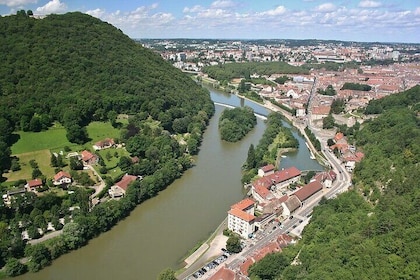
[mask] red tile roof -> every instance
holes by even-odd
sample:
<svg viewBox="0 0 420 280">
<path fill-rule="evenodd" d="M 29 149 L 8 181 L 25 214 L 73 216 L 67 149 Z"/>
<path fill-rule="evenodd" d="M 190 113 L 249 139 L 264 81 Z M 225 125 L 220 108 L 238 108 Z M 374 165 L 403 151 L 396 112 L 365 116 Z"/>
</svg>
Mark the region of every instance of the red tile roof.
<svg viewBox="0 0 420 280">
<path fill-rule="evenodd" d="M 82 160 L 86 162 L 94 158 L 96 156 L 90 152 L 86 150 L 85 150 L 81 152 L 82 158 Z"/>
<path fill-rule="evenodd" d="M 247 213 L 241 210 L 234 208 L 227 213 L 234 216 L 238 218 L 247 222 L 251 222 L 251 221 L 255 220 L 255 216 Z"/>
<path fill-rule="evenodd" d="M 301 175 L 301 171 L 297 169 L 297 168 L 293 166 L 274 173 L 266 177 L 269 179 L 274 183 L 277 184 L 288 180 Z"/>
<path fill-rule="evenodd" d="M 116 185 L 125 191 L 127 190 L 129 184 L 134 181 L 137 180 L 138 177 L 137 176 L 125 174 L 121 180 L 114 185 Z"/>
<path fill-rule="evenodd" d="M 330 106 L 314 106 L 312 110 L 312 114 L 317 115 L 328 115 L 330 111 Z"/>
<path fill-rule="evenodd" d="M 231 206 L 231 209 L 235 209 L 234 208 L 244 211 L 243 210 L 247 209 L 252 206 L 254 206 L 255 202 L 251 199 L 250 198 L 246 198 L 235 204 Z"/>
<path fill-rule="evenodd" d="M 37 178 L 32 180 L 31 180 L 26 183 L 28 183 L 28 187 L 32 188 L 34 187 L 38 187 L 42 186 L 42 180 Z"/>
<path fill-rule="evenodd" d="M 345 135 L 341 132 L 340 132 L 336 134 L 334 138 L 335 143 L 336 142 L 343 138 L 344 136 Z"/>
<path fill-rule="evenodd" d="M 268 172 L 273 171 L 275 168 L 276 167 L 272 164 L 271 164 L 264 166 L 259 169 L 263 170 L 265 173 Z"/>
<path fill-rule="evenodd" d="M 321 190 L 322 190 L 322 184 L 318 181 L 313 181 L 303 187 L 294 193 L 299 199 L 302 202 L 317 192 Z"/>
<path fill-rule="evenodd" d="M 265 199 L 270 195 L 270 191 L 266 188 L 263 186 L 258 185 L 254 186 L 254 189 L 256 193 L 260 196 Z"/>
<path fill-rule="evenodd" d="M 234 280 L 236 279 L 235 274 L 233 271 L 223 266 L 213 275 L 209 278 L 207 279 L 212 280 Z"/>
<path fill-rule="evenodd" d="M 59 181 L 60 179 L 64 177 L 72 179 L 70 178 L 72 178 L 70 174 L 66 172 L 62 171 L 58 172 L 54 177 L 54 181 Z"/>
</svg>

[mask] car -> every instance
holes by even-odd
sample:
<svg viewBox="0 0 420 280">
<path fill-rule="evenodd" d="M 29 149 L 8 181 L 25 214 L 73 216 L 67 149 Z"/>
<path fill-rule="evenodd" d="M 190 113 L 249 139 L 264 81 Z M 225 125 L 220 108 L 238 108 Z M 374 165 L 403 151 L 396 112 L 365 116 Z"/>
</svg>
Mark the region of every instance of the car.
<svg viewBox="0 0 420 280">
<path fill-rule="evenodd" d="M 296 228 L 298 226 L 295 224 L 291 227 Z"/>
<path fill-rule="evenodd" d="M 299 223 L 302 223 L 303 221 L 304 220 L 299 220 Z"/>
<path fill-rule="evenodd" d="M 293 219 L 293 215 L 289 217 L 290 220 Z"/>
<path fill-rule="evenodd" d="M 274 230 L 278 227 L 274 226 L 273 229 Z"/>
<path fill-rule="evenodd" d="M 224 248 L 222 248 L 220 249 L 224 252 L 228 251 Z"/>
</svg>

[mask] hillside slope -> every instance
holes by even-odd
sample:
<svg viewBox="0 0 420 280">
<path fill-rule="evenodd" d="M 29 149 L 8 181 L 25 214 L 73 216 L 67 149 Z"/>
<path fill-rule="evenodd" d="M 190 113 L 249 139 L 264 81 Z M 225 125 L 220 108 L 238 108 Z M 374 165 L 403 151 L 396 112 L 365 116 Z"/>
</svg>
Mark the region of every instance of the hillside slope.
<svg viewBox="0 0 420 280">
<path fill-rule="evenodd" d="M 63 117 L 68 108 L 77 111 L 88 121 L 93 118 L 106 119 L 106 113 L 111 110 L 121 113 L 147 112 L 157 120 L 160 112 L 178 108 L 177 112 L 170 115 L 171 119 L 188 115 L 194 115 L 203 108 L 211 107 L 209 95 L 183 74 L 151 51 L 137 44 L 116 28 L 88 15 L 76 12 L 62 15 L 50 15 L 43 19 L 38 19 L 22 16 L 10 16 L 0 18 L 0 59 L 2 63 L 0 70 L 0 114 L 18 127 L 24 126 L 22 116 L 32 118 L 34 114 L 48 114 L 54 119 L 64 121 Z M 160 116 L 162 120 L 168 120 L 164 116 Z"/>
</svg>

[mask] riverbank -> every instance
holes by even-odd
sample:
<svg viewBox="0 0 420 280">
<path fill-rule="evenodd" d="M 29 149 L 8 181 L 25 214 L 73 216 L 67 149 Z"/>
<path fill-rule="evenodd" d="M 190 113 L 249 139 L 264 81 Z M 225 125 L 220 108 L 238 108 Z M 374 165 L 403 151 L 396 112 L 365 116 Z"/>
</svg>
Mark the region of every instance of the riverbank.
<svg viewBox="0 0 420 280">
<path fill-rule="evenodd" d="M 220 253 L 223 251 L 220 249 L 225 248 L 228 237 L 223 235 L 223 230 L 227 228 L 227 217 L 223 221 L 210 236 L 205 243 L 204 243 L 195 251 L 188 257 L 184 260 L 185 266 L 177 272 L 177 279 L 183 279 L 192 274 L 197 270 L 213 259 L 220 255 Z"/>
</svg>

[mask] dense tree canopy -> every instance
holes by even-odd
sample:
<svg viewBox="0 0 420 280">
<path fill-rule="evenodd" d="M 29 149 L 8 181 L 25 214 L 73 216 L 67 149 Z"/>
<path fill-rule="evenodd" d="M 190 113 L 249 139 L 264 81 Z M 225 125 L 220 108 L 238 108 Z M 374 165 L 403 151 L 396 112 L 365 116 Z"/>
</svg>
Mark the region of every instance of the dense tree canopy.
<svg viewBox="0 0 420 280">
<path fill-rule="evenodd" d="M 69 140 L 76 143 L 84 143 L 88 139 L 83 127 L 93 120 L 114 120 L 117 113 L 125 113 L 132 114 L 141 111 L 165 124 L 164 129 L 177 132 L 186 131 L 186 127 L 176 128 L 171 123 L 178 119 L 190 123 L 198 112 L 203 110 L 210 116 L 213 110 L 213 106 L 207 93 L 186 76 L 166 62 L 156 54 L 138 44 L 110 25 L 88 15 L 76 12 L 62 15 L 50 15 L 41 20 L 25 16 L 8 16 L 0 18 L 0 57 L 2 64 L 0 71 L 0 85 L 2 89 L 0 99 L 0 129 L 7 120 L 13 128 L 36 131 L 45 129 L 54 121 L 59 121 L 67 128 Z"/>
<path fill-rule="evenodd" d="M 210 77 L 219 81 L 229 81 L 234 78 L 242 78 L 249 79 L 252 74 L 264 75 L 268 75 L 281 73 L 288 74 L 307 74 L 310 72 L 308 70 L 298 67 L 290 65 L 284 62 L 249 62 L 247 63 L 234 63 L 222 64 L 214 66 L 208 66 L 204 67 L 202 71 L 208 74 Z"/>
<path fill-rule="evenodd" d="M 219 120 L 219 129 L 222 139 L 231 142 L 235 142 L 240 140 L 256 125 L 257 121 L 256 117 L 252 108 L 248 107 L 239 107 L 232 109 L 225 109 L 222 113 Z"/>
</svg>

